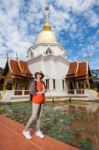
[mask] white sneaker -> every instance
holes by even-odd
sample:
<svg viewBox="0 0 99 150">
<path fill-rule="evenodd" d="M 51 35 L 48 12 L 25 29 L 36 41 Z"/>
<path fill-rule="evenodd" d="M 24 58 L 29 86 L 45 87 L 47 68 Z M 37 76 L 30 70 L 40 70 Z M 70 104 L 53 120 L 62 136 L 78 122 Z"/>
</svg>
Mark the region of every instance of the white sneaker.
<svg viewBox="0 0 99 150">
<path fill-rule="evenodd" d="M 30 131 L 27 131 L 23 130 L 23 134 L 26 139 L 31 139 L 32 138 L 30 134 Z"/>
<path fill-rule="evenodd" d="M 39 138 L 44 138 L 45 137 L 41 131 L 40 130 L 36 132 L 36 136 L 41 137 Z"/>
</svg>

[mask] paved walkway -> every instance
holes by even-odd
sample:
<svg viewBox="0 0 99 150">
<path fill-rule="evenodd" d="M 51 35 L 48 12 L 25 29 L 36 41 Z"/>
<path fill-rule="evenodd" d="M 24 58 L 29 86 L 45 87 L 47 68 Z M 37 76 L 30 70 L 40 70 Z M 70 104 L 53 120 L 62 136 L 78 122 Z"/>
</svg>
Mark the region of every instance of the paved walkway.
<svg viewBox="0 0 99 150">
<path fill-rule="evenodd" d="M 47 136 L 43 139 L 41 139 L 35 136 L 34 132 L 32 130 L 31 132 L 33 135 L 31 140 L 29 140 L 25 139 L 22 135 L 22 131 L 24 127 L 24 125 L 1 115 L 0 116 L 0 150 L 78 150 L 78 149 L 63 143 L 52 138 Z"/>
</svg>

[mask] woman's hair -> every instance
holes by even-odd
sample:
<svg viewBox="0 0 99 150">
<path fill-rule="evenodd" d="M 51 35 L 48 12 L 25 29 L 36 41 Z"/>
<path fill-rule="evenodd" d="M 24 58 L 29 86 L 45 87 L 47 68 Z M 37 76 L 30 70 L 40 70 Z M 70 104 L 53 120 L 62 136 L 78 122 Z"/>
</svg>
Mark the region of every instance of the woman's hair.
<svg viewBox="0 0 99 150">
<path fill-rule="evenodd" d="M 36 80 L 37 79 L 37 75 L 40 74 L 41 75 L 41 79 L 44 78 L 44 74 L 40 71 L 41 72 L 35 72 L 34 77 L 35 75 Z"/>
</svg>

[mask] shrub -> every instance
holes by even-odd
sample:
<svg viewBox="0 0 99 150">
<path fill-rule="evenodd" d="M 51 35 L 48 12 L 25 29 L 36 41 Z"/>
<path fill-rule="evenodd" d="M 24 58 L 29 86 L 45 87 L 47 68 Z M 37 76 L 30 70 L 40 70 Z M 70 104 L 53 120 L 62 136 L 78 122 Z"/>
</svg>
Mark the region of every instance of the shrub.
<svg viewBox="0 0 99 150">
<path fill-rule="evenodd" d="M 80 142 L 80 149 L 83 150 L 92 150 L 92 146 L 90 142 L 86 139 L 82 139 Z"/>
</svg>

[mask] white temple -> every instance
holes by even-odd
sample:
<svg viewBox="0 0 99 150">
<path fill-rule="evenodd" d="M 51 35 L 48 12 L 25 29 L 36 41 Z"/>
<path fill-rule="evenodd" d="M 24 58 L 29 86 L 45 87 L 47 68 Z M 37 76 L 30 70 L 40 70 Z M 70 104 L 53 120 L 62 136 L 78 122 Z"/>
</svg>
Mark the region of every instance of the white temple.
<svg viewBox="0 0 99 150">
<path fill-rule="evenodd" d="M 43 26 L 43 29 L 40 34 L 39 34 L 35 43 L 32 47 L 29 48 L 27 52 L 28 60 L 26 61 L 21 60 L 18 58 L 15 60 L 8 58 L 2 75 L 0 78 L 0 84 L 2 84 L 3 88 L 4 89 L 0 91 L 0 100 L 5 101 L 29 100 L 30 89 L 32 85 L 34 72 L 41 71 L 45 74 L 44 81 L 45 83 L 47 88 L 46 97 L 47 100 L 51 100 L 55 99 L 60 100 L 65 100 L 70 98 L 71 97 L 74 99 L 81 99 L 85 100 L 92 99 L 96 99 L 97 95 L 96 91 L 91 89 L 91 85 L 93 84 L 93 78 L 92 78 L 89 66 L 88 61 L 80 62 L 81 61 L 69 62 L 67 59 L 66 55 L 66 51 L 58 42 L 56 37 L 51 28 L 48 17 L 48 7 L 46 7 L 46 15 L 45 22 Z"/>
<path fill-rule="evenodd" d="M 41 71 L 43 72 L 45 76 L 44 80 L 46 84 L 47 88 L 47 96 L 56 96 L 60 97 L 68 95 L 67 94 L 67 86 L 65 82 L 66 75 L 69 67 L 69 64 L 67 60 L 66 59 L 66 51 L 57 41 L 57 39 L 51 28 L 51 25 L 49 24 L 48 15 L 46 15 L 46 18 L 45 23 L 43 27 L 43 31 L 41 31 L 41 32 L 38 36 L 36 43 L 30 48 L 29 49 L 27 53 L 28 57 L 29 57 L 28 62 L 29 67 L 32 74 L 33 74 L 37 71 Z M 47 9 L 46 11 L 48 11 Z"/>
</svg>

